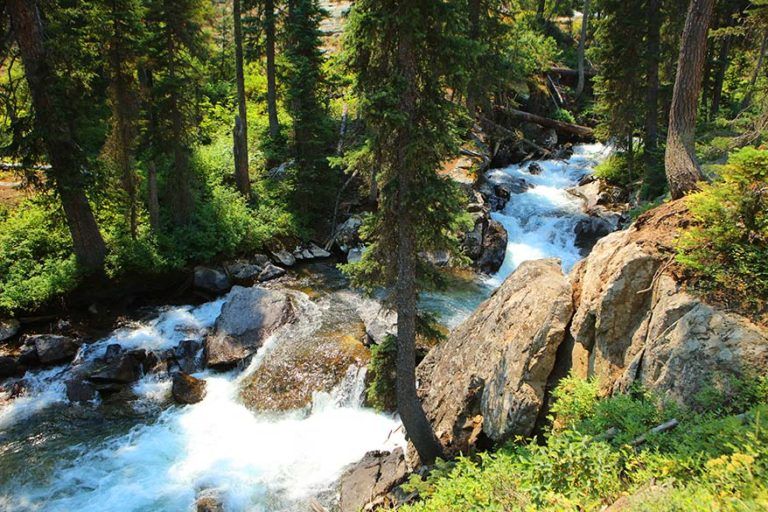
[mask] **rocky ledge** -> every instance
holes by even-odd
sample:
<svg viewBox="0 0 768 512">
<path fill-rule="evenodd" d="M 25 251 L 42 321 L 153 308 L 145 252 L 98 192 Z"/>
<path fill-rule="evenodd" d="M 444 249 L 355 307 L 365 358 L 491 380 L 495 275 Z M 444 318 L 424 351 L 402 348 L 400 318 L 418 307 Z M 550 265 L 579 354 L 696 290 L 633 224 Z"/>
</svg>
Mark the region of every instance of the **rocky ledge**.
<svg viewBox="0 0 768 512">
<path fill-rule="evenodd" d="M 739 315 L 710 305 L 689 291 L 673 269 L 674 239 L 689 220 L 683 202 L 671 202 L 641 216 L 629 229 L 609 235 L 598 242 L 589 256 L 574 268 L 569 277 L 563 275 L 555 259 L 523 263 L 487 301 L 442 344 L 432 351 L 418 368 L 419 390 L 426 412 L 448 453 L 469 452 L 476 446 L 532 433 L 545 412 L 547 390 L 569 372 L 584 378 L 597 378 L 605 393 L 624 391 L 636 383 L 693 407 L 699 390 L 713 381 L 764 373 L 768 363 L 768 330 Z"/>
</svg>

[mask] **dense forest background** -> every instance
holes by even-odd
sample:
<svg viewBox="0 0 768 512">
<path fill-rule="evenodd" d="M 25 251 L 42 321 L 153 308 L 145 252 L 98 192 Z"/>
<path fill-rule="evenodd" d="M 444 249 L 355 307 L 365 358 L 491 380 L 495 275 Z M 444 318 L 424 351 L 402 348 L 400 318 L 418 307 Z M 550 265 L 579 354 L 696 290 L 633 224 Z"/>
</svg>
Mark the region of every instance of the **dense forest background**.
<svg viewBox="0 0 768 512">
<path fill-rule="evenodd" d="M 450 0 L 424 14 L 433 33 L 416 33 L 409 76 L 387 48 L 404 29 L 363 2 L 347 20 L 348 3 L 311 0 L 218 1 L 116 0 L 103 2 L 7 1 L 2 12 L 2 60 L 0 70 L 2 181 L 23 183 L 20 192 L 6 188 L 0 212 L 0 307 L 7 312 L 32 310 L 75 288 L 85 275 L 102 273 L 112 279 L 166 272 L 189 265 L 311 239 L 324 243 L 332 234 L 339 208 L 375 211 L 388 155 L 380 149 L 397 142 L 386 138 L 391 123 L 408 108 L 423 109 L 412 119 L 428 128 L 414 134 L 411 162 L 430 172 L 482 129 L 496 148 L 530 143 L 518 116 L 520 111 L 594 128 L 597 137 L 614 145 L 618 152 L 598 171 L 601 176 L 628 189 L 639 209 L 668 195 L 663 159 L 688 1 Z M 701 92 L 697 99 L 696 152 L 710 178 L 734 149 L 763 143 L 768 117 L 765 57 L 768 45 L 768 7 L 764 0 L 707 0 L 711 11 Z M 431 219 L 447 231 L 460 229 L 461 198 L 440 179 L 420 183 L 426 197 L 439 197 L 445 208 Z M 405 79 L 417 85 L 414 93 L 429 99 L 409 105 L 398 104 L 394 94 Z M 422 243 L 444 246 L 441 233 L 422 233 Z M 371 278 L 375 268 L 361 271 Z"/>
</svg>

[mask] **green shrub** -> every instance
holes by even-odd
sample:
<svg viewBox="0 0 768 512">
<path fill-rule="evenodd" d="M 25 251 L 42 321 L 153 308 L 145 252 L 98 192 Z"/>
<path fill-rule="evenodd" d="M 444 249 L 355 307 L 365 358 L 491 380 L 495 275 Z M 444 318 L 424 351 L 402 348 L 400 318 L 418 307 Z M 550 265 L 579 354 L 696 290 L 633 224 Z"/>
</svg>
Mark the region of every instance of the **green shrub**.
<svg viewBox="0 0 768 512">
<path fill-rule="evenodd" d="M 576 122 L 574 117 L 572 113 L 565 109 L 560 108 L 553 113 L 553 118 L 556 120 L 573 124 Z"/>
<path fill-rule="evenodd" d="M 47 198 L 42 197 L 24 203 L 7 215 L 0 225 L 0 310 L 7 311 L 37 307 L 44 304 L 52 297 L 66 292 L 76 285 L 78 278 L 77 268 L 72 251 L 70 235 L 61 219 L 61 215 Z"/>
<path fill-rule="evenodd" d="M 556 427 L 541 439 L 508 444 L 493 454 L 481 454 L 474 458 L 460 458 L 450 463 L 440 462 L 425 480 L 413 475 L 403 490 L 418 492 L 422 500 L 400 509 L 406 512 L 482 511 L 599 511 L 620 499 L 624 500 L 622 510 L 653 511 L 764 510 L 768 501 L 768 432 L 765 427 L 766 397 L 761 391 L 746 391 L 742 403 L 748 412 L 744 415 L 726 415 L 723 408 L 711 411 L 690 411 L 671 404 L 656 395 L 638 389 L 628 394 L 598 400 L 598 383 L 568 377 L 556 389 L 552 412 Z M 673 416 L 680 421 L 680 426 L 669 432 L 646 436 L 647 441 L 637 448 L 629 444 L 632 440 Z M 733 385 L 740 389 L 763 389 L 764 381 L 756 380 Z M 615 435 L 605 436 L 610 428 Z"/>
<path fill-rule="evenodd" d="M 638 154 L 634 155 L 631 162 L 627 152 L 617 152 L 608 157 L 595 168 L 594 175 L 602 179 L 615 186 L 626 187 L 633 183 L 640 177 L 638 165 Z"/>
<path fill-rule="evenodd" d="M 732 154 L 727 164 L 721 167 L 719 181 L 703 185 L 702 190 L 688 197 L 687 201 L 696 224 L 681 236 L 678 246 L 678 261 L 698 273 L 710 288 L 720 287 L 747 304 L 760 310 L 764 310 L 768 296 L 768 150 L 745 148 Z"/>
</svg>

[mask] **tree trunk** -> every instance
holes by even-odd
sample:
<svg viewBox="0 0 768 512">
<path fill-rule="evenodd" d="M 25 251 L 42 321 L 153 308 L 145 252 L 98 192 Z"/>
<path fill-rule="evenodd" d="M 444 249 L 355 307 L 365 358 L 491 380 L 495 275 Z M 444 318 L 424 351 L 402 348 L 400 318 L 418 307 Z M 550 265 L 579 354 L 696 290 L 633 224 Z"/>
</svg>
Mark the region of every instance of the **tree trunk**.
<svg viewBox="0 0 768 512">
<path fill-rule="evenodd" d="M 469 38 L 473 41 L 478 41 L 480 36 L 480 11 L 481 9 L 480 0 L 469 0 L 468 10 L 469 18 Z M 466 108 L 471 119 L 474 120 L 477 107 L 477 91 L 473 79 L 470 79 L 467 87 L 466 96 Z"/>
<path fill-rule="evenodd" d="M 722 93 L 725 74 L 728 66 L 728 56 L 731 39 L 730 37 L 726 37 L 723 41 L 717 64 L 713 86 L 710 114 L 710 118 L 714 119 L 719 112 L 722 98 Z"/>
<path fill-rule="evenodd" d="M 581 32 L 578 50 L 578 81 L 575 93 L 576 97 L 580 97 L 584 90 L 585 86 L 585 52 L 586 40 L 588 33 L 588 24 L 590 9 L 590 0 L 584 0 L 583 8 L 584 10 L 583 14 Z"/>
<path fill-rule="evenodd" d="M 751 78 L 747 94 L 742 102 L 741 107 L 742 110 L 748 108 L 751 102 L 755 87 L 759 78 L 768 49 L 768 32 L 766 32 L 761 44 L 755 69 Z"/>
<path fill-rule="evenodd" d="M 646 110 L 645 123 L 644 152 L 647 170 L 654 167 L 656 163 L 655 153 L 658 145 L 658 121 L 659 69 L 660 35 L 661 23 L 659 9 L 660 0 L 649 0 L 647 19 L 648 32 L 647 41 L 647 66 Z"/>
<path fill-rule="evenodd" d="M 34 110 L 36 128 L 40 131 L 50 160 L 52 181 L 60 197 L 72 238 L 74 251 L 79 263 L 85 268 L 95 270 L 103 267 L 106 249 L 82 185 L 80 151 L 72 133 L 71 121 L 55 102 L 53 89 L 56 85 L 56 78 L 51 68 L 45 51 L 43 30 L 36 2 L 29 0 L 7 0 L 6 7 L 10 15 L 12 27 L 20 50 Z"/>
<path fill-rule="evenodd" d="M 251 195 L 251 187 L 249 173 L 248 150 L 248 133 L 247 110 L 244 81 L 241 6 L 241 0 L 233 0 L 234 37 L 235 47 L 235 60 L 237 95 L 239 114 L 235 121 L 235 176 L 238 189 L 245 198 L 249 199 Z"/>
<path fill-rule="evenodd" d="M 514 118 L 520 119 L 527 122 L 538 124 L 545 127 L 554 129 L 559 132 L 566 133 L 581 138 L 588 139 L 594 137 L 594 132 L 592 128 L 587 127 L 551 119 L 515 109 L 505 108 L 504 112 Z"/>
<path fill-rule="evenodd" d="M 160 210 L 158 194 L 157 175 L 156 167 L 154 162 L 150 162 L 148 169 L 148 209 L 150 221 L 150 225 L 154 233 L 159 234 L 161 225 L 160 218 Z"/>
<path fill-rule="evenodd" d="M 398 210 L 397 235 L 397 264 L 396 305 L 398 320 L 396 371 L 397 371 L 396 393 L 398 409 L 408 436 L 416 449 L 423 464 L 430 464 L 443 455 L 443 451 L 426 416 L 417 393 L 415 370 L 415 353 L 417 311 L 417 286 L 416 275 L 417 257 L 416 236 L 412 217 L 415 213 L 411 197 L 415 192 L 411 190 L 412 174 L 408 161 L 407 149 L 410 138 L 409 131 L 414 127 L 408 122 L 400 131 L 397 142 L 395 169 L 398 190 L 397 195 Z M 400 101 L 401 112 L 407 116 L 415 115 L 417 90 L 414 50 L 408 30 L 401 34 L 398 51 L 398 64 L 407 85 Z"/>
<path fill-rule="evenodd" d="M 672 198 L 676 199 L 698 189 L 698 183 L 705 178 L 698 164 L 695 153 L 695 140 L 696 114 L 704 64 L 706 57 L 707 35 L 715 0 L 691 0 L 681 40 L 681 45 L 670 113 L 670 118 L 665 159 L 667 177 Z"/>
<path fill-rule="evenodd" d="M 276 78 L 275 53 L 275 23 L 274 0 L 265 0 L 265 23 L 266 45 L 267 75 L 267 101 L 270 137 L 275 141 L 279 136 L 280 128 L 277 111 Z"/>
</svg>

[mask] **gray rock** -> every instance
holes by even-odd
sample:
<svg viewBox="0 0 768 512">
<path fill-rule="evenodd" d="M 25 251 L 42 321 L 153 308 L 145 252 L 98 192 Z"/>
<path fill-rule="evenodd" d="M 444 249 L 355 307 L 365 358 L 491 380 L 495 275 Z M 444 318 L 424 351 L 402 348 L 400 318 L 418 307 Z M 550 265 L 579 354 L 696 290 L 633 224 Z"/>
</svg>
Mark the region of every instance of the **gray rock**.
<svg viewBox="0 0 768 512">
<path fill-rule="evenodd" d="M 195 288 L 206 292 L 218 294 L 225 292 L 230 288 L 232 284 L 229 278 L 225 272 L 221 270 L 200 266 L 194 268 L 193 284 Z"/>
<path fill-rule="evenodd" d="M 19 331 L 21 327 L 20 323 L 14 319 L 0 319 L 0 342 L 4 341 L 11 338 L 16 335 Z"/>
<path fill-rule="evenodd" d="M 203 346 L 200 342 L 193 340 L 183 340 L 178 346 L 174 348 L 172 356 L 173 364 L 183 372 L 189 374 L 201 369 L 198 360 L 198 355 Z"/>
<path fill-rule="evenodd" d="M 266 264 L 270 262 L 270 261 L 269 257 L 263 254 L 255 254 L 251 259 L 253 264 L 263 268 Z"/>
<path fill-rule="evenodd" d="M 362 259 L 365 248 L 363 247 L 355 247 L 351 248 L 347 254 L 347 263 L 357 263 Z"/>
<path fill-rule="evenodd" d="M 27 343 L 33 344 L 41 365 L 52 365 L 69 361 L 73 359 L 80 347 L 79 343 L 69 337 L 50 334 L 45 334 L 41 335 L 35 335 L 27 337 Z"/>
<path fill-rule="evenodd" d="M 386 308 L 379 301 L 362 296 L 356 304 L 357 312 L 364 324 L 369 343 L 380 344 L 385 341 L 386 337 L 392 335 L 397 336 L 397 313 L 393 310 Z"/>
<path fill-rule="evenodd" d="M 4 356 L 0 356 L 0 379 L 12 377 L 20 373 L 21 369 L 15 359 L 11 357 Z"/>
<path fill-rule="evenodd" d="M 573 308 L 570 283 L 563 274 L 559 260 L 550 259 L 525 262 L 508 278 L 501 287 L 443 342 L 430 352 L 417 369 L 419 392 L 426 413 L 448 454 L 466 453 L 482 433 L 497 442 L 519 435 L 530 436 L 544 400 L 545 385 L 554 366 L 556 351 L 564 339 Z"/>
<path fill-rule="evenodd" d="M 598 240 L 606 236 L 616 229 L 606 220 L 599 217 L 593 217 L 589 216 L 579 221 L 574 228 L 574 233 L 576 234 L 575 245 L 581 250 L 584 255 L 588 254 L 595 245 Z"/>
<path fill-rule="evenodd" d="M 231 367 L 254 354 L 268 337 L 279 328 L 295 320 L 295 314 L 290 298 L 286 293 L 259 287 L 245 288 L 235 286 L 229 294 L 215 326 L 214 332 L 205 339 L 206 362 L 209 367 L 225 369 Z"/>
<path fill-rule="evenodd" d="M 172 388 L 172 395 L 175 401 L 180 404 L 194 404 L 203 400 L 206 394 L 207 384 L 205 380 L 201 380 L 184 373 L 177 373 L 173 375 Z"/>
<path fill-rule="evenodd" d="M 487 172 L 485 175 L 486 182 L 490 184 L 497 196 L 507 199 L 513 194 L 517 194 L 524 193 L 533 186 L 524 179 L 512 176 L 500 170 L 496 169 Z"/>
<path fill-rule="evenodd" d="M 508 234 L 504 227 L 498 221 L 490 220 L 483 234 L 482 249 L 482 255 L 477 261 L 477 265 L 480 270 L 486 273 L 495 273 L 501 266 L 505 258 L 508 241 Z"/>
<path fill-rule="evenodd" d="M 73 403 L 86 403 L 92 401 L 96 398 L 97 394 L 96 388 L 91 383 L 78 379 L 71 379 L 66 381 L 65 385 L 66 387 L 66 394 L 69 401 Z"/>
<path fill-rule="evenodd" d="M 337 246 L 342 252 L 346 253 L 352 248 L 361 244 L 361 240 L 359 231 L 363 223 L 363 218 L 354 215 L 336 227 L 336 233 L 335 242 Z"/>
<path fill-rule="evenodd" d="M 290 267 L 296 264 L 296 258 L 289 252 L 285 250 L 280 250 L 273 253 L 272 254 L 274 261 L 284 267 Z"/>
<path fill-rule="evenodd" d="M 314 243 L 310 243 L 308 249 L 313 257 L 318 259 L 327 258 L 331 257 L 331 253 L 320 247 Z"/>
<path fill-rule="evenodd" d="M 259 274 L 258 279 L 259 282 L 265 282 L 282 276 L 286 274 L 285 269 L 276 266 L 270 263 L 268 263 L 263 269 L 261 273 Z"/>
<path fill-rule="evenodd" d="M 262 270 L 262 266 L 243 260 L 236 261 L 226 265 L 226 268 L 233 282 L 236 284 L 249 286 L 255 283 L 258 279 L 258 277 Z"/>
<path fill-rule="evenodd" d="M 368 452 L 362 460 L 348 468 L 341 477 L 340 484 L 340 500 L 339 504 L 341 512 L 358 512 L 371 502 L 387 493 L 405 480 L 407 473 L 403 451 L 400 447 L 391 452 Z"/>
<path fill-rule="evenodd" d="M 141 349 L 126 351 L 114 349 L 115 345 L 110 345 L 104 357 L 94 362 L 92 366 L 87 372 L 87 380 L 91 382 L 98 391 L 113 392 L 120 391 L 140 378 L 144 371 L 144 364 L 147 359 L 147 354 L 145 350 Z"/>
<path fill-rule="evenodd" d="M 539 175 L 543 172 L 543 168 L 541 166 L 538 162 L 532 162 L 528 167 L 528 172 L 532 175 Z"/>
</svg>

